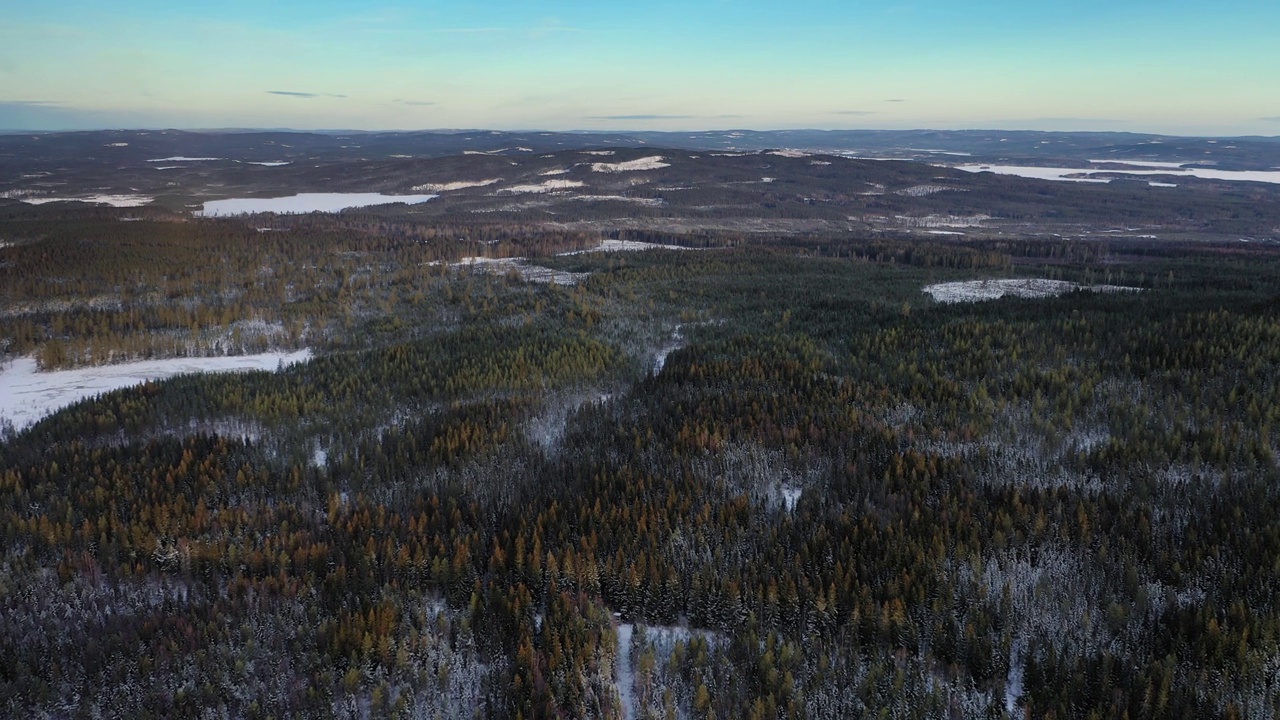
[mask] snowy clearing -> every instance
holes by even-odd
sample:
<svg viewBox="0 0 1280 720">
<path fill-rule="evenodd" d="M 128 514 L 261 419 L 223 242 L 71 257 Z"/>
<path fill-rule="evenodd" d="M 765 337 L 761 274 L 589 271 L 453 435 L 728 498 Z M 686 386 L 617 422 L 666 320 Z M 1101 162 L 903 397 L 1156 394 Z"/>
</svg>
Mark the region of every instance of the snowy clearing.
<svg viewBox="0 0 1280 720">
<path fill-rule="evenodd" d="M 552 176 L 568 174 L 570 170 L 566 168 L 558 168 L 554 169 L 549 169 L 538 174 L 544 176 Z"/>
<path fill-rule="evenodd" d="M 791 158 L 799 158 L 808 157 L 809 153 L 797 150 L 785 149 L 781 150 L 770 151 L 764 154 Z"/>
<path fill-rule="evenodd" d="M 225 158 L 205 157 L 193 157 L 175 156 L 164 158 L 147 160 L 146 162 L 152 163 L 165 162 L 190 162 L 213 161 L 223 160 Z"/>
<path fill-rule="evenodd" d="M 177 358 L 39 373 L 34 357 L 18 358 L 0 371 L 0 420 L 9 420 L 18 431 L 64 407 L 89 397 L 146 382 L 195 373 L 270 370 L 308 360 L 311 356 L 309 349 L 291 353 L 275 352 L 255 355 L 197 358 Z"/>
<path fill-rule="evenodd" d="M 562 256 L 568 256 L 588 253 L 603 252 L 621 252 L 642 251 L 655 249 L 684 250 L 691 249 L 680 246 L 624 240 L 606 239 L 599 246 L 591 249 L 558 253 Z"/>
<path fill-rule="evenodd" d="M 1086 290 L 1096 292 L 1104 292 L 1141 291 L 1141 288 L 1106 285 L 1087 286 L 1068 281 L 1041 279 L 989 279 L 943 283 L 926 286 L 923 291 L 939 303 L 975 302 L 996 299 L 1006 296 L 1034 299 L 1053 297 L 1076 290 Z"/>
<path fill-rule="evenodd" d="M 631 664 L 630 651 L 634 625 L 620 623 L 617 627 L 617 654 L 616 683 L 622 706 L 624 720 L 631 720 L 637 717 L 635 694 L 635 675 Z"/>
<path fill-rule="evenodd" d="M 615 151 L 609 150 L 597 150 L 593 151 L 582 151 L 581 154 L 597 156 L 613 156 L 615 153 Z"/>
<path fill-rule="evenodd" d="M 267 167 L 276 167 L 285 166 L 291 164 L 291 161 L 250 161 L 245 164 Z"/>
<path fill-rule="evenodd" d="M 569 200 L 595 202 L 611 201 L 618 202 L 626 202 L 636 204 L 656 207 L 664 204 L 661 199 L 653 198 L 641 198 L 618 195 L 573 195 L 568 198 Z"/>
<path fill-rule="evenodd" d="M 895 191 L 897 195 L 912 197 L 923 197 L 937 193 L 947 191 L 954 191 L 965 192 L 968 190 L 940 185 L 929 185 L 918 185 Z"/>
<path fill-rule="evenodd" d="M 155 198 L 139 195 L 124 194 L 120 195 L 97 195 L 82 197 L 22 197 L 22 202 L 34 205 L 56 202 L 77 202 L 95 204 L 104 204 L 116 207 L 139 207 L 153 202 Z"/>
<path fill-rule="evenodd" d="M 525 281 L 567 286 L 576 284 L 589 277 L 590 273 L 576 273 L 557 270 L 530 264 L 524 257 L 502 258 L 467 257 L 449 265 L 453 267 L 502 276 L 515 272 Z"/>
<path fill-rule="evenodd" d="M 411 189 L 416 192 L 441 192 L 488 186 L 501 182 L 502 178 L 470 181 L 458 181 L 443 183 L 429 183 L 412 187 Z"/>
<path fill-rule="evenodd" d="M 539 184 L 534 184 L 520 185 L 499 189 L 498 193 L 525 194 L 536 194 L 552 192 L 557 190 L 561 190 L 581 187 L 585 185 L 583 181 L 567 180 L 549 180 Z"/>
<path fill-rule="evenodd" d="M 416 204 L 435 199 L 438 195 L 414 195 L 394 196 L 377 193 L 304 193 L 291 196 L 272 198 L 236 198 L 204 202 L 203 209 L 195 214 L 205 217 L 221 217 L 261 213 L 291 214 L 317 212 L 337 212 L 345 209 L 397 203 Z"/>
<path fill-rule="evenodd" d="M 611 173 L 638 171 L 647 171 L 670 167 L 670 163 L 665 163 L 663 156 L 653 156 L 617 163 L 592 163 L 591 168 L 594 172 Z"/>
</svg>

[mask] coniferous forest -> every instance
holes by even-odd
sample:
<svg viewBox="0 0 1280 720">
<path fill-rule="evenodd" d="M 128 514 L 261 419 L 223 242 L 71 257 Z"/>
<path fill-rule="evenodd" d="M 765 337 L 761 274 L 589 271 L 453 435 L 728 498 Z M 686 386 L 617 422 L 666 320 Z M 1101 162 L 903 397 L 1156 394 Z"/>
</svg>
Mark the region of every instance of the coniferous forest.
<svg viewBox="0 0 1280 720">
<path fill-rule="evenodd" d="M 0 447 L 0 716 L 18 718 L 1276 718 L 1280 709 L 1280 252 L 1268 245 L 1102 240 L 917 241 L 835 236 L 604 234 L 508 221 L 428 222 L 351 214 L 302 218 L 265 231 L 244 220 L 118 220 L 112 211 L 61 211 L 0 216 L 0 349 L 6 362 L 32 355 L 45 371 L 146 359 L 311 349 L 311 360 L 270 372 L 189 375 L 90 397 L 26 427 L 5 427 Z M 945 304 L 922 291 L 935 283 L 1020 277 L 1134 289 Z M 685 247 L 586 253 L 608 238 Z M 528 258 L 521 264 L 455 264 L 479 256 Z"/>
</svg>

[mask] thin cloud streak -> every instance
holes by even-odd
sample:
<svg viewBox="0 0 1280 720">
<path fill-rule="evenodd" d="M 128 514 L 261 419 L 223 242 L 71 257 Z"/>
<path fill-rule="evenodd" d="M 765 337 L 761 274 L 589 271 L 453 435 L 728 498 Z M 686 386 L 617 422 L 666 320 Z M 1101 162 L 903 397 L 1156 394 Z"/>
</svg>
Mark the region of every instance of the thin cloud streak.
<svg viewBox="0 0 1280 720">
<path fill-rule="evenodd" d="M 308 99 L 320 97 L 343 98 L 347 98 L 347 95 L 326 93 L 315 93 L 292 91 L 269 90 L 265 93 L 274 95 L 299 98 Z"/>
<path fill-rule="evenodd" d="M 621 121 L 644 120 L 671 120 L 694 119 L 727 119 L 740 118 L 745 116 L 734 114 L 708 115 L 682 114 L 627 114 L 620 115 L 587 116 L 583 119 L 594 120 L 617 120 Z"/>
</svg>

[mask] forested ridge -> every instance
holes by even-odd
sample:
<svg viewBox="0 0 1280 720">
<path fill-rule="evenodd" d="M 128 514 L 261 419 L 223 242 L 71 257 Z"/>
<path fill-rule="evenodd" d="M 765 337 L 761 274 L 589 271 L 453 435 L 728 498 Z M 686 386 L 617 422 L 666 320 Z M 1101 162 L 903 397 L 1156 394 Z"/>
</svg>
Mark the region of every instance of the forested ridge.
<svg viewBox="0 0 1280 720">
<path fill-rule="evenodd" d="M 377 226 L 376 221 L 300 222 L 270 233 L 238 221 L 116 223 L 20 218 L 3 224 L 3 352 L 60 368 L 127 359 L 312 347 L 313 360 L 270 373 L 187 376 L 92 397 L 2 439 L 0 453 L 0 715 L 42 717 L 1267 718 L 1280 714 L 1280 469 L 1280 255 L 1265 247 L 1048 241 L 913 242 L 825 237 L 683 237 L 694 249 L 557 256 L 599 244 L 591 233 L 504 224 Z M 1138 291 L 942 305 L 920 291 L 931 282 L 1013 276 L 1132 286 Z M 577 285 L 540 284 L 448 264 L 472 255 L 515 256 L 582 276 Z M 621 239 L 683 244 L 656 231 Z"/>
</svg>

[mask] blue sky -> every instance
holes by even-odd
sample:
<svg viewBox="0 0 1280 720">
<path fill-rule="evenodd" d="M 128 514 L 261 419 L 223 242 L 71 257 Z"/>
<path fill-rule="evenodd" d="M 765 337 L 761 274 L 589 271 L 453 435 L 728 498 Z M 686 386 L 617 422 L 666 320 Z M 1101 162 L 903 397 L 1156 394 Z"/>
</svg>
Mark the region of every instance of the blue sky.
<svg viewBox="0 0 1280 720">
<path fill-rule="evenodd" d="M 1021 2 L 923 0 L 915 2 L 694 0 L 620 3 L 597 0 L 494 0 L 403 3 L 272 0 L 211 2 L 46 0 L 40 3 L 9 3 L 0 26 L 0 128 L 60 129 L 110 127 L 253 127 L 411 129 L 472 127 L 561 129 L 854 128 L 998 128 L 1124 130 L 1190 134 L 1280 134 L 1280 1 L 1025 0 Z"/>
</svg>

